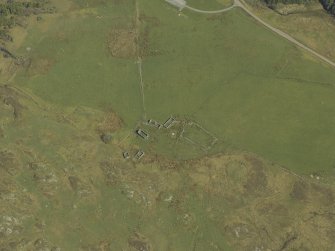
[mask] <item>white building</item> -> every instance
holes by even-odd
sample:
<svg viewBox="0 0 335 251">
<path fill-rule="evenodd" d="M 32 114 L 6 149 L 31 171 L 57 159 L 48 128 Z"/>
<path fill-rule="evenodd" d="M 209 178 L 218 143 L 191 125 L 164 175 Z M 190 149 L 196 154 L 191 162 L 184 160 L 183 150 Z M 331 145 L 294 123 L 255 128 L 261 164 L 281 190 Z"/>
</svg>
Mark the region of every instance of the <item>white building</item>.
<svg viewBox="0 0 335 251">
<path fill-rule="evenodd" d="M 186 6 L 186 1 L 184 0 L 164 0 L 167 2 L 175 6 L 181 10 Z"/>
</svg>

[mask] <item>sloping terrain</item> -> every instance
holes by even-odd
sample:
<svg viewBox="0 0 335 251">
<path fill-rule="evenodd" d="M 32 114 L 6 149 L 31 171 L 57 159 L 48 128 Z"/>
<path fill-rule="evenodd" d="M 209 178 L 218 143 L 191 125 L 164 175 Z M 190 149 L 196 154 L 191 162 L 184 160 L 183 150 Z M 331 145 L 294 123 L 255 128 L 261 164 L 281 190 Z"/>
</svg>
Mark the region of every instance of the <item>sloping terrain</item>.
<svg viewBox="0 0 335 251">
<path fill-rule="evenodd" d="M 0 184 L 1 213 L 0 224 L 0 246 L 2 250 L 208 250 L 331 250 L 335 247 L 333 226 L 335 222 L 334 207 L 335 189 L 315 179 L 296 176 L 256 156 L 245 153 L 220 154 L 195 160 L 183 161 L 170 160 L 150 152 L 143 161 L 124 160 L 121 156 L 123 143 L 117 140 L 118 133 L 114 132 L 114 138 L 108 145 L 102 141 L 97 130 L 108 115 L 83 107 L 78 107 L 70 111 L 55 110 L 35 97 L 5 86 L 1 86 L 0 97 L 7 102 L 1 104 L 2 142 L 8 142 L 0 148 L 1 167 Z"/>
<path fill-rule="evenodd" d="M 333 130 L 335 109 L 334 70 L 261 26 L 239 9 L 216 15 L 199 15 L 186 10 L 181 13 L 163 1 L 105 0 L 63 0 L 56 3 L 57 13 L 45 15 L 39 22 L 32 21 L 25 31 L 26 35 L 12 47 L 25 63 L 17 65 L 11 58 L 1 59 L 0 108 L 0 250 L 101 250 L 151 251 L 156 250 L 238 250 L 275 251 L 298 250 L 311 251 L 318 250 L 331 251 L 335 249 L 335 168 L 335 134 Z M 217 7 L 221 2 L 194 1 L 199 6 Z"/>
</svg>

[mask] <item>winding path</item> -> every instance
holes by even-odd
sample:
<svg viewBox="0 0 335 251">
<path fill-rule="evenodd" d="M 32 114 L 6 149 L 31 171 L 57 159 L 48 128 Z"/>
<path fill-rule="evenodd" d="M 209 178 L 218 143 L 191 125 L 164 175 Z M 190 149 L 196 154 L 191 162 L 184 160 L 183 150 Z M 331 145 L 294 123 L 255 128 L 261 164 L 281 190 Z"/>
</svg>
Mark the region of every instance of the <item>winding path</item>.
<svg viewBox="0 0 335 251">
<path fill-rule="evenodd" d="M 253 18 L 266 27 L 275 33 L 293 43 L 299 47 L 309 52 L 323 61 L 334 67 L 335 67 L 335 62 L 334 62 L 310 48 L 295 39 L 288 34 L 272 26 L 261 19 L 257 16 L 245 6 L 245 4 L 243 0 L 234 0 L 234 4 L 231 6 L 227 8 L 219 10 L 215 10 L 211 11 L 201 10 L 191 7 L 187 5 L 184 7 L 195 12 L 206 14 L 216 14 L 225 12 L 230 10 L 236 7 L 240 7 L 242 9 Z"/>
</svg>

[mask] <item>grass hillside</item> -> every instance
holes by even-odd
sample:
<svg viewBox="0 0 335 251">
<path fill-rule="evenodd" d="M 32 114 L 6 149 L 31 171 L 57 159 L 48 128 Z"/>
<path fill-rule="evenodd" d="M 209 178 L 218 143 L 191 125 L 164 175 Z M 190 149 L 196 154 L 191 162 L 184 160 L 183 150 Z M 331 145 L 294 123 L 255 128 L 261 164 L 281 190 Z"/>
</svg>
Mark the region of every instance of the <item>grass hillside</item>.
<svg viewBox="0 0 335 251">
<path fill-rule="evenodd" d="M 139 5 L 139 39 L 142 61 L 145 101 L 147 116 L 162 120 L 171 115 L 186 117 L 202 125 L 217 137 L 223 148 L 226 142 L 229 147 L 259 154 L 297 172 L 306 174 L 312 172 L 332 173 L 335 162 L 333 155 L 335 135 L 330 129 L 335 121 L 330 115 L 335 109 L 333 80 L 335 76 L 335 71 L 261 26 L 240 10 L 236 9 L 225 14 L 207 16 L 186 12 L 179 17 L 175 9 L 163 2 L 141 1 Z M 111 108 L 118 113 L 129 129 L 134 127 L 141 119 L 142 107 L 137 60 L 137 56 L 131 52 L 137 44 L 131 44 L 136 28 L 135 4 L 132 0 L 120 3 L 89 4 L 83 8 L 78 6 L 62 14 L 56 19 L 51 20 L 42 37 L 38 34 L 46 27 L 41 23 L 32 28 L 20 52 L 31 58 L 31 64 L 28 69 L 20 71 L 14 81 L 16 85 L 32 90 L 36 94 L 45 99 L 62 106 L 84 105 L 103 110 Z M 117 36 L 120 40 L 119 54 L 112 55 L 108 44 L 112 36 Z M 30 52 L 26 52 L 27 47 L 33 48 Z M 122 39 L 129 42 L 123 46 Z M 217 152 L 221 149 L 218 143 Z"/>
<path fill-rule="evenodd" d="M 334 251 L 334 217 L 335 133 L 332 129 L 335 122 L 335 70 L 266 29 L 239 9 L 216 15 L 203 15 L 184 10 L 180 12 L 164 1 L 136 0 L 61 0 L 54 3 L 58 13 L 43 15 L 41 20 L 30 19 L 27 28 L 15 27 L 15 34 L 21 34 L 11 47 L 24 63 L 20 64 L 9 58 L 1 58 L 0 65 L 0 98 L 0 250 L 140 251 L 183 251 L 307 250 Z M 190 0 L 189 4 L 197 8 L 212 9 L 225 7 L 225 1 Z M 165 122 L 171 115 L 176 119 L 169 128 L 156 126 Z M 145 140 L 135 133 L 139 128 L 150 135 Z"/>
</svg>

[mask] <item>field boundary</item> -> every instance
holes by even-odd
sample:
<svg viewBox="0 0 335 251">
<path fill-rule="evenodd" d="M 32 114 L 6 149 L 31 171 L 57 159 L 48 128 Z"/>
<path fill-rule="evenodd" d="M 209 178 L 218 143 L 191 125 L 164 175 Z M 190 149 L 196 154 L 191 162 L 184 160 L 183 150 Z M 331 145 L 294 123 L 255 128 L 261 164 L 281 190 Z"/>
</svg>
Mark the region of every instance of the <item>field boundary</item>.
<svg viewBox="0 0 335 251">
<path fill-rule="evenodd" d="M 215 135 L 206 129 L 198 123 L 191 121 L 187 122 L 179 121 L 179 122 L 183 123 L 182 131 L 181 132 L 179 136 L 179 138 L 184 139 L 190 143 L 198 147 L 199 147 L 205 152 L 209 151 L 213 146 L 217 143 L 218 139 Z M 186 136 L 185 135 L 185 129 L 187 126 L 190 127 L 194 126 L 204 133 L 206 135 L 208 135 L 212 142 L 207 145 L 205 145 L 190 138 Z"/>
<path fill-rule="evenodd" d="M 140 36 L 140 17 L 139 6 L 139 2 L 140 1 L 136 0 L 135 6 L 136 12 L 136 32 L 137 56 L 137 60 L 139 76 L 140 84 L 140 90 L 142 99 L 143 119 L 146 119 L 146 112 L 145 99 L 144 88 L 143 77 L 142 64 L 142 60 L 140 52 L 139 38 Z"/>
</svg>

